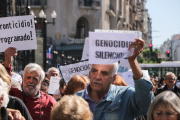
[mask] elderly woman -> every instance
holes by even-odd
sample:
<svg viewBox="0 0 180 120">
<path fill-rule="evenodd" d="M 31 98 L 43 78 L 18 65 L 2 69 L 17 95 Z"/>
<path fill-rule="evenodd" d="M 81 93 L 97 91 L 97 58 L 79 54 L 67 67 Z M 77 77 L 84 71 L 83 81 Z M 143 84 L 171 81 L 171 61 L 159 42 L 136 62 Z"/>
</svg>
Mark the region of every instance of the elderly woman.
<svg viewBox="0 0 180 120">
<path fill-rule="evenodd" d="M 163 92 L 157 96 L 155 98 L 151 104 L 148 112 L 148 120 L 180 120 L 180 98 L 174 93 L 170 91 L 166 91 L 164 92 Z"/>
<path fill-rule="evenodd" d="M 89 82 L 89 80 L 86 76 L 82 75 L 76 75 L 72 77 L 68 83 L 68 84 L 64 92 L 66 96 L 67 95 L 71 95 L 81 90 L 85 89 L 87 85 Z"/>
</svg>

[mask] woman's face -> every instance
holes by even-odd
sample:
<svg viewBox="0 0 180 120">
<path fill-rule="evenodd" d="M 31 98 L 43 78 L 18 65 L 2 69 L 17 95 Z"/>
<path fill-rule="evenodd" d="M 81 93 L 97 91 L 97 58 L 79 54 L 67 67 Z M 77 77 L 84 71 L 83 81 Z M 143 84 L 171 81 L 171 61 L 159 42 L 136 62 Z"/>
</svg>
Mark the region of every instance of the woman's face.
<svg viewBox="0 0 180 120">
<path fill-rule="evenodd" d="M 154 120 L 178 120 L 178 113 L 174 110 L 170 108 L 167 108 L 161 105 L 160 105 L 154 110 L 153 115 Z"/>
</svg>

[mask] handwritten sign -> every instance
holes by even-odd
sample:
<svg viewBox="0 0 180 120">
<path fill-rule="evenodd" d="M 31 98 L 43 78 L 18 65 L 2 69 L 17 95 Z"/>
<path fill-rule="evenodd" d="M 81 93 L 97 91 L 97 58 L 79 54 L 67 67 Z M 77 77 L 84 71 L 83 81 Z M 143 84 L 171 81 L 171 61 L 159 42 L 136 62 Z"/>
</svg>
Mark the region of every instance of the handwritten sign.
<svg viewBox="0 0 180 120">
<path fill-rule="evenodd" d="M 51 77 L 50 80 L 49 88 L 48 93 L 51 94 L 59 94 L 60 93 L 59 89 L 59 85 L 60 77 Z"/>
<path fill-rule="evenodd" d="M 31 15 L 27 15 L 29 16 L 22 16 L 10 17 L 0 18 L 0 52 L 4 52 L 8 47 L 14 47 L 18 50 L 24 50 L 37 49 L 36 35 L 35 32 L 34 17 Z"/>
<path fill-rule="evenodd" d="M 79 74 L 89 76 L 89 71 L 91 67 L 91 63 L 90 65 L 88 61 L 84 61 L 82 62 L 81 62 L 73 64 L 63 66 L 59 66 L 60 71 L 64 80 L 65 80 L 66 84 L 67 84 L 70 79 L 75 75 Z"/>
<path fill-rule="evenodd" d="M 120 59 L 128 57 L 127 55 L 128 49 L 131 43 L 135 41 L 135 34 L 131 33 L 127 33 L 107 32 L 89 32 L 89 63 L 94 64 L 109 64 L 114 63 L 120 60 Z"/>
</svg>

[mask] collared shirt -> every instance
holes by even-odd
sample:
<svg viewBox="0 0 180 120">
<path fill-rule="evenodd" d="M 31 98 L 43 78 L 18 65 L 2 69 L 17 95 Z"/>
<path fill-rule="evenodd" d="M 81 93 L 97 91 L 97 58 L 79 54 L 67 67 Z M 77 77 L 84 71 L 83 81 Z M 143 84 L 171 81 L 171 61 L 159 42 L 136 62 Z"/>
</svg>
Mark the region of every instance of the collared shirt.
<svg viewBox="0 0 180 120">
<path fill-rule="evenodd" d="M 174 91 L 175 86 L 175 84 L 171 90 L 167 85 L 167 89 L 172 91 L 173 89 Z"/>
<path fill-rule="evenodd" d="M 93 106 L 91 109 L 93 110 L 93 119 L 96 120 L 132 120 L 137 117 L 137 116 L 146 114 L 148 110 L 150 103 L 154 96 L 153 97 L 152 87 L 153 87 L 152 83 L 149 78 L 146 74 L 143 74 L 143 76 L 140 80 L 136 80 L 135 83 L 135 88 L 130 86 L 119 86 L 111 85 L 111 86 L 108 93 L 106 97 L 105 97 L 97 103 L 96 104 L 92 104 L 88 101 L 92 101 L 88 95 L 87 97 L 87 89 L 80 91 L 77 93 L 75 94 L 82 97 L 89 103 L 90 107 Z M 86 95 L 86 99 L 85 97 Z"/>
<path fill-rule="evenodd" d="M 94 110 L 94 109 L 98 103 L 94 102 L 90 97 L 89 93 L 91 88 L 90 85 L 91 84 L 88 84 L 85 90 L 85 100 L 88 102 L 91 112 L 95 111 Z M 103 101 L 101 100 L 107 97 L 109 93 L 109 92 L 99 101 L 99 102 Z"/>
</svg>

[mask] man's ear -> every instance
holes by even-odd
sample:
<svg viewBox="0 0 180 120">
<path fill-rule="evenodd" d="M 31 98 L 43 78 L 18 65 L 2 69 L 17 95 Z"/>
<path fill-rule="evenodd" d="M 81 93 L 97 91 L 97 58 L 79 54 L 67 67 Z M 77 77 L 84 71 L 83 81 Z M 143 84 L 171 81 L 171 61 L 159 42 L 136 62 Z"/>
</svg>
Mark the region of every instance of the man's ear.
<svg viewBox="0 0 180 120">
<path fill-rule="evenodd" d="M 118 74 L 114 74 L 113 77 L 113 82 L 112 82 L 113 84 L 116 79 L 117 75 Z"/>
</svg>

